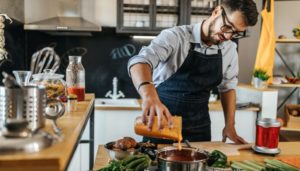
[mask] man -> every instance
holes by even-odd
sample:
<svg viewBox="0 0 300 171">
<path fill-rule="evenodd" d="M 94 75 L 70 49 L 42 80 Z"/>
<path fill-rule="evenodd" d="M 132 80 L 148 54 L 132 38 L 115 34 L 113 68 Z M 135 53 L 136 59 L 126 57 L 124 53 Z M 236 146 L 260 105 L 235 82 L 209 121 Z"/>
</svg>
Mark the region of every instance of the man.
<svg viewBox="0 0 300 171">
<path fill-rule="evenodd" d="M 148 47 L 143 47 L 139 54 L 130 59 L 128 65 L 128 69 L 134 84 L 142 98 L 143 122 L 147 124 L 149 129 L 153 126 L 153 117 L 157 114 L 158 120 L 158 128 L 162 128 L 162 120 L 167 119 L 170 128 L 172 125 L 172 115 L 181 115 L 183 119 L 182 132 L 183 138 L 192 141 L 211 141 L 211 135 L 210 120 L 208 110 L 208 101 L 211 89 L 217 86 L 220 93 L 225 119 L 225 126 L 223 130 L 223 143 L 228 138 L 237 143 L 247 143 L 244 139 L 237 135 L 235 128 L 235 110 L 236 96 L 235 89 L 237 85 L 238 63 L 237 45 L 230 40 L 233 38 L 240 38 L 248 26 L 252 26 L 256 24 L 258 16 L 256 5 L 252 0 L 223 0 L 221 5 L 216 7 L 209 18 L 197 24 L 193 25 L 179 26 L 164 30 L 154 39 Z M 144 137 L 144 141 L 150 140 L 155 143 L 170 143 L 172 142 L 159 139 Z"/>
</svg>

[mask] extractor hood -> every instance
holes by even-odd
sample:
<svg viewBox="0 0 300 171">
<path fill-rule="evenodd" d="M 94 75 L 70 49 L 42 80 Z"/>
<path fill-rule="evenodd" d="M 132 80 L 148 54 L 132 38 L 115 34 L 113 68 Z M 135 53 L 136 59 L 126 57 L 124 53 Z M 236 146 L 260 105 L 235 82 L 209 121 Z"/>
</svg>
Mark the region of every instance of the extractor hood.
<svg viewBox="0 0 300 171">
<path fill-rule="evenodd" d="M 52 17 L 54 18 L 47 19 L 40 21 L 27 24 L 24 24 L 24 29 L 27 30 L 34 30 L 53 31 L 101 31 L 101 27 L 86 20 L 80 17 Z"/>
<path fill-rule="evenodd" d="M 96 16 L 95 1 L 89 0 L 55 0 L 57 1 L 50 0 L 46 0 L 42 1 L 38 0 L 27 0 L 25 4 L 25 16 L 26 20 L 24 26 L 24 30 L 35 30 L 55 32 L 97 32 L 101 31 L 101 27 L 95 23 L 99 23 L 96 20 Z"/>
</svg>

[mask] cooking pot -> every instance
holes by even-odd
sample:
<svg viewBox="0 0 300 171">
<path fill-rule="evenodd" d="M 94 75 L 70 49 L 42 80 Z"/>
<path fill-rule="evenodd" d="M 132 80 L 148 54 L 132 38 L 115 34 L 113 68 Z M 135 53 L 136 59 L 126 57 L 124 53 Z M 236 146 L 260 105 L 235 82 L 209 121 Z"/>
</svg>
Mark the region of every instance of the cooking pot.
<svg viewBox="0 0 300 171">
<path fill-rule="evenodd" d="M 208 154 L 207 152 L 192 148 L 182 148 L 180 151 L 177 147 L 173 147 L 169 146 L 171 147 L 166 147 L 158 151 L 157 155 L 158 165 L 158 169 L 161 171 L 204 171 L 207 164 Z"/>
</svg>

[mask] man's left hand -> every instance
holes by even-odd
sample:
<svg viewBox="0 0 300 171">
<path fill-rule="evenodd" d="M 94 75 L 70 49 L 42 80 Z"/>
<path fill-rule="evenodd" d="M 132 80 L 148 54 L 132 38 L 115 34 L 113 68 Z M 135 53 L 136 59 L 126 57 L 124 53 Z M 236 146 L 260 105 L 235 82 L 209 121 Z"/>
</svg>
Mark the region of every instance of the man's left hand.
<svg viewBox="0 0 300 171">
<path fill-rule="evenodd" d="M 242 137 L 238 136 L 234 127 L 235 126 L 225 126 L 225 128 L 223 130 L 223 137 L 222 141 L 225 142 L 226 140 L 226 138 L 228 138 L 234 142 L 240 144 L 247 144 L 247 143 Z"/>
</svg>

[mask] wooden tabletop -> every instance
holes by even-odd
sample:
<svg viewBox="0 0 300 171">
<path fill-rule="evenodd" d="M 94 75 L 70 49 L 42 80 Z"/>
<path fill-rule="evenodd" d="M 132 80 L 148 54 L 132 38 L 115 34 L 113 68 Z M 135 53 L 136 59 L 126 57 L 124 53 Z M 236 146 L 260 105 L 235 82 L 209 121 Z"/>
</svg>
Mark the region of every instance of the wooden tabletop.
<svg viewBox="0 0 300 171">
<path fill-rule="evenodd" d="M 66 112 L 62 117 L 58 119 L 58 126 L 61 128 L 64 135 L 64 139 L 60 142 L 56 143 L 50 147 L 42 150 L 36 153 L 20 153 L 8 155 L 0 155 L 0 170 L 3 171 L 62 171 L 66 170 L 71 158 L 80 138 L 80 136 L 89 117 L 90 111 L 93 107 L 94 102 L 95 98 L 93 94 L 86 94 L 86 100 L 82 102 L 78 102 L 76 112 L 68 113 Z M 46 125 L 44 130 L 52 134 L 53 132 L 51 124 L 49 121 L 46 121 Z"/>
<path fill-rule="evenodd" d="M 255 153 L 250 149 L 246 150 L 242 150 L 238 151 L 241 153 L 239 155 L 229 156 L 228 155 L 228 160 L 230 161 L 234 161 L 251 160 L 262 161 L 266 158 L 275 158 L 289 156 L 300 156 L 300 150 L 299 146 L 300 142 L 280 142 L 279 145 L 281 152 L 280 154 L 274 157 L 271 156 L 261 155 Z M 103 145 L 99 145 L 95 161 L 94 165 L 93 170 L 97 170 L 107 165 L 110 160 L 110 158 L 106 150 Z"/>
</svg>

